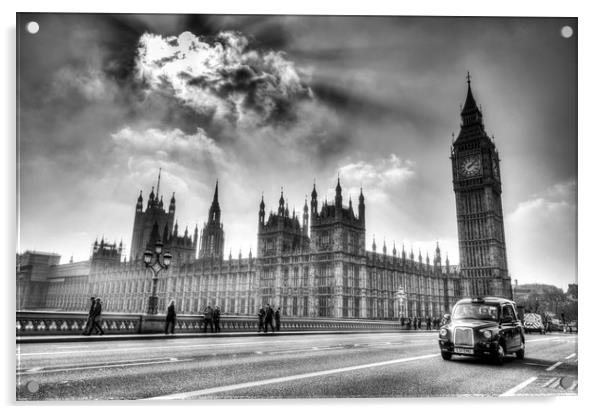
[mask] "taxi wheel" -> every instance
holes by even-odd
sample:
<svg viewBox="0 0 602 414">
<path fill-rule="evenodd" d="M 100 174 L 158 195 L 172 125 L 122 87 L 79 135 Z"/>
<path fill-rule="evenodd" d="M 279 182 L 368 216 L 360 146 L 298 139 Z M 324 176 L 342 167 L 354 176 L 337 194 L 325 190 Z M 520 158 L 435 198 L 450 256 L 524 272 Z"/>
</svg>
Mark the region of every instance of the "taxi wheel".
<svg viewBox="0 0 602 414">
<path fill-rule="evenodd" d="M 448 361 L 452 359 L 452 354 L 449 352 L 447 352 L 441 351 L 441 355 L 444 360 Z"/>
<path fill-rule="evenodd" d="M 505 350 L 503 344 L 499 343 L 496 352 L 495 357 L 494 355 L 493 360 L 496 364 L 501 365 L 503 364 L 505 355 Z"/>
<path fill-rule="evenodd" d="M 521 341 L 521 347 L 516 353 L 516 357 L 521 360 L 524 359 L 525 353 L 525 345 L 524 341 Z"/>
</svg>

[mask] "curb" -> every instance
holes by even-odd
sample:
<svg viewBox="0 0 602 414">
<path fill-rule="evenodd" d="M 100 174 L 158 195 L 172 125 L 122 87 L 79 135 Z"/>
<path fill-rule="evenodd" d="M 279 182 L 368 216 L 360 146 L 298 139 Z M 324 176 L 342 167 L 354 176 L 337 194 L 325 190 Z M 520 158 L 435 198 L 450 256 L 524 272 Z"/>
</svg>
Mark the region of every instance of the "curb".
<svg viewBox="0 0 602 414">
<path fill-rule="evenodd" d="M 275 333 L 239 332 L 226 332 L 218 334 L 212 333 L 183 333 L 171 335 L 159 334 L 130 334 L 86 336 L 81 335 L 45 336 L 16 337 L 16 344 L 50 343 L 71 342 L 97 342 L 116 341 L 139 340 L 179 339 L 186 338 L 219 338 L 242 337 L 281 336 L 306 335 L 348 334 L 373 333 L 397 333 L 406 334 L 437 332 L 436 330 L 427 331 L 425 330 L 412 331 L 400 330 L 362 330 L 360 331 L 282 331 Z"/>
</svg>

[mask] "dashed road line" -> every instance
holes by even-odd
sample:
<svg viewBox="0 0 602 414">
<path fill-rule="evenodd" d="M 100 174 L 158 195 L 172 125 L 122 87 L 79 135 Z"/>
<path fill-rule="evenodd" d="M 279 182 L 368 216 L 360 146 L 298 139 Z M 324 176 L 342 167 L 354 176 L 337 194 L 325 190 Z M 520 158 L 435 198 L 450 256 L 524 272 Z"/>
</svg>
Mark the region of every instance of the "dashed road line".
<svg viewBox="0 0 602 414">
<path fill-rule="evenodd" d="M 242 389 L 278 383 L 287 382 L 309 378 L 317 377 L 370 368 L 381 366 L 397 364 L 436 357 L 440 353 L 419 356 L 367 364 L 308 373 L 251 382 L 242 383 L 181 393 L 167 395 L 149 398 L 147 400 L 167 400 L 193 398 L 213 394 L 227 392 Z"/>
<path fill-rule="evenodd" d="M 546 371 L 552 371 L 556 368 L 562 364 L 562 362 L 560 361 L 552 365 L 547 368 Z"/>
<path fill-rule="evenodd" d="M 574 354 L 571 354 L 564 359 L 566 360 L 570 359 L 575 356 L 576 356 L 576 353 L 572 353 Z"/>
<path fill-rule="evenodd" d="M 560 384 L 560 378 L 554 377 L 549 380 L 544 384 L 541 386 L 545 388 L 548 387 L 550 387 L 553 383 L 554 385 L 555 386 L 551 388 L 553 388 Z"/>
<path fill-rule="evenodd" d="M 537 380 L 537 377 L 532 377 L 526 380 L 500 395 L 500 397 L 506 397 L 513 396 L 519 391 L 527 386 L 536 380 Z"/>
</svg>

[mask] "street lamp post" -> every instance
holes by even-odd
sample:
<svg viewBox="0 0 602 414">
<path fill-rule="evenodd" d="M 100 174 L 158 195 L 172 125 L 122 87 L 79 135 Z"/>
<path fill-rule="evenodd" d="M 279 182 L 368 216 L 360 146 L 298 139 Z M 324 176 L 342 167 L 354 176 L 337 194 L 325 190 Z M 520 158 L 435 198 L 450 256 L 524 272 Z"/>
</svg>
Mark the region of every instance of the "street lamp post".
<svg viewBox="0 0 602 414">
<path fill-rule="evenodd" d="M 157 286 L 158 276 L 161 271 L 168 269 L 171 263 L 172 255 L 168 252 L 163 253 L 163 243 L 160 241 L 156 241 L 154 252 L 148 249 L 144 253 L 144 260 L 145 266 L 153 271 L 152 284 L 152 292 L 148 302 L 147 314 L 153 315 L 158 313 L 158 307 Z"/>
<path fill-rule="evenodd" d="M 400 306 L 400 310 L 402 314 L 403 317 L 407 317 L 407 295 L 404 290 L 403 286 L 399 286 L 399 288 L 396 294 L 396 295 L 399 299 Z"/>
</svg>

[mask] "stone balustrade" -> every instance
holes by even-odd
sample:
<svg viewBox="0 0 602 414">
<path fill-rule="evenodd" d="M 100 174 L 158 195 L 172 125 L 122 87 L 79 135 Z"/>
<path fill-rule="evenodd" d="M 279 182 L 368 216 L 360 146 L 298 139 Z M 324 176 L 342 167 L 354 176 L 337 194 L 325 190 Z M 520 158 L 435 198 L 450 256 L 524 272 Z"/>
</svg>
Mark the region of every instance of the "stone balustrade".
<svg viewBox="0 0 602 414">
<path fill-rule="evenodd" d="M 56 335 L 80 335 L 87 323 L 87 313 L 81 312 L 24 311 L 16 311 L 16 337 L 23 336 Z M 281 317 L 281 330 L 285 331 L 354 330 L 400 330 L 400 325 L 398 321 L 350 319 L 304 318 Z M 164 331 L 165 315 L 132 314 L 124 313 L 105 313 L 102 317 L 101 325 L 106 334 L 123 334 L 160 333 Z M 257 317 L 225 314 L 221 316 L 220 325 L 222 332 L 250 332 L 257 331 L 258 324 Z M 178 315 L 175 328 L 175 333 L 197 333 L 203 331 L 203 322 L 202 315 Z"/>
</svg>

